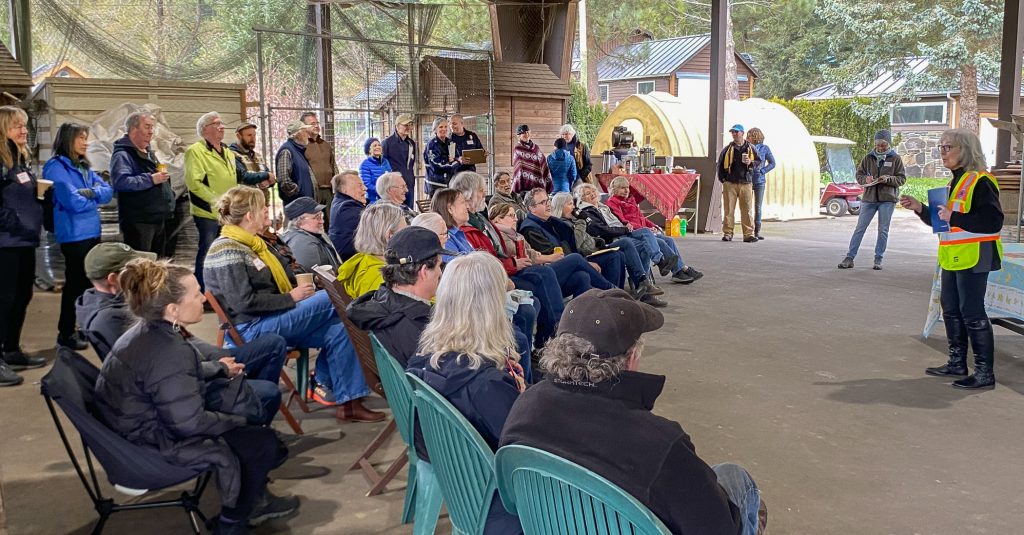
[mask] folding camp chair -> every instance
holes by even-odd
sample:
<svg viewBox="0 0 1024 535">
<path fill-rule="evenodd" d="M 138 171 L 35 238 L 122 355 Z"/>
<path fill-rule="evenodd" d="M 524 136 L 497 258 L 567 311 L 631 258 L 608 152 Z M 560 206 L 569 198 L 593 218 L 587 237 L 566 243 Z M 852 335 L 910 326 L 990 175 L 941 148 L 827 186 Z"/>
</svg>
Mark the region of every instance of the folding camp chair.
<svg viewBox="0 0 1024 535">
<path fill-rule="evenodd" d="M 199 502 L 212 474 L 212 466 L 187 468 L 169 464 L 157 450 L 136 445 L 122 438 L 94 415 L 94 386 L 100 371 L 81 355 L 67 348 L 59 348 L 57 357 L 51 369 L 41 380 L 41 390 L 55 425 L 73 466 L 100 517 L 92 532 L 96 535 L 101 533 L 109 516 L 115 512 L 170 507 L 183 507 L 189 517 L 192 533 L 199 534 L 206 519 L 199 508 Z M 191 491 L 183 491 L 177 499 L 121 504 L 103 495 L 93 463 L 93 455 L 103 468 L 111 484 L 144 493 L 175 486 L 194 480 L 195 484 Z M 80 435 L 85 461 L 85 468 L 74 451 L 54 404 L 59 407 Z"/>
</svg>

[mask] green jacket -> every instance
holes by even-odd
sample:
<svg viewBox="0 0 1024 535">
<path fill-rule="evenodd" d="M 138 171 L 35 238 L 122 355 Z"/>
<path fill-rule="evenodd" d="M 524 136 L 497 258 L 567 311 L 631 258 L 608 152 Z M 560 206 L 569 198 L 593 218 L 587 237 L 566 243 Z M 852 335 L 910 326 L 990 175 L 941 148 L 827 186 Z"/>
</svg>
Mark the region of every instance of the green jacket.
<svg viewBox="0 0 1024 535">
<path fill-rule="evenodd" d="M 222 155 L 218 153 L 206 140 L 201 139 L 188 147 L 185 153 L 185 182 L 189 192 L 192 215 L 209 219 L 217 219 L 215 204 L 220 196 L 241 182 L 235 162 L 236 154 L 222 143 Z"/>
<path fill-rule="evenodd" d="M 368 292 L 375 292 L 383 283 L 383 278 L 381 272 L 384 262 L 381 258 L 364 253 L 356 253 L 341 265 L 338 271 L 338 280 L 342 282 L 346 293 L 354 299 L 359 297 Z"/>
</svg>

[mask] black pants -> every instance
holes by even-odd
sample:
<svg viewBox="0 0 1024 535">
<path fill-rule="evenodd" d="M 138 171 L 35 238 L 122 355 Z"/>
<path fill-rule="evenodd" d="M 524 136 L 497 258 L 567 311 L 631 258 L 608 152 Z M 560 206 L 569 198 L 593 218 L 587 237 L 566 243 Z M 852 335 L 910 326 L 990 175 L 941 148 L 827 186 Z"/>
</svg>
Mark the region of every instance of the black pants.
<svg viewBox="0 0 1024 535">
<path fill-rule="evenodd" d="M 165 223 L 137 223 L 121 222 L 119 225 L 122 235 L 123 242 L 138 251 L 152 252 L 159 255 L 163 254 L 165 247 Z"/>
<path fill-rule="evenodd" d="M 984 304 L 989 272 L 975 273 L 970 270 L 950 271 L 943 269 L 941 273 L 941 287 L 940 302 L 944 315 L 958 316 L 965 322 L 979 321 L 988 319 Z"/>
<path fill-rule="evenodd" d="M 173 216 L 166 221 L 164 231 L 166 236 L 163 242 L 162 250 L 157 252 L 160 257 L 174 259 L 177 251 L 177 245 L 180 237 L 184 234 L 186 226 L 191 222 L 190 203 L 188 195 L 184 195 L 176 201 Z"/>
<path fill-rule="evenodd" d="M 238 458 L 241 471 L 240 493 L 235 507 L 224 507 L 221 512 L 222 516 L 233 521 L 246 521 L 253 511 L 253 506 L 265 491 L 268 473 L 279 461 L 279 445 L 274 432 L 271 428 L 258 426 L 244 426 L 230 431 L 221 435 Z"/>
<path fill-rule="evenodd" d="M 35 247 L 15 247 L 13 248 L 0 248 L 0 298 L 0 344 L 0 348 L 5 352 L 17 351 L 20 347 L 20 338 L 28 307 L 32 297 L 36 262 Z"/>
<path fill-rule="evenodd" d="M 76 317 L 75 302 L 86 290 L 92 286 L 84 271 L 84 263 L 85 257 L 90 250 L 101 241 L 97 238 L 80 241 L 61 243 L 60 248 L 65 260 L 65 283 L 62 291 L 60 315 L 58 322 L 58 333 L 63 336 L 72 336 L 76 331 Z"/>
</svg>

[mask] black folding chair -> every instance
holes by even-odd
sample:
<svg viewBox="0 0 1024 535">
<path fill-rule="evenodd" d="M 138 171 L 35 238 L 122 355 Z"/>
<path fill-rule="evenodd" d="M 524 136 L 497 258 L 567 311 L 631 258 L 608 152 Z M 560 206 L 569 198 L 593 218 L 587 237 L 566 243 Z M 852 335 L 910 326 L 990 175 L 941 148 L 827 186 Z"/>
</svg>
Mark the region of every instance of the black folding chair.
<svg viewBox="0 0 1024 535">
<path fill-rule="evenodd" d="M 200 527 L 208 521 L 199 508 L 199 501 L 211 477 L 210 467 L 187 468 L 167 463 L 157 451 L 133 444 L 114 432 L 95 416 L 94 389 L 99 370 L 81 355 L 67 348 L 60 348 L 52 369 L 43 377 L 41 390 L 67 453 L 100 518 L 93 530 L 94 535 L 101 533 L 109 516 L 114 512 L 171 507 L 183 507 L 188 514 L 193 534 L 201 534 Z M 183 491 L 177 499 L 121 504 L 103 495 L 92 459 L 93 455 L 104 469 L 111 484 L 132 489 L 158 490 L 197 480 L 192 491 Z M 88 477 L 74 450 L 54 406 L 55 402 L 81 436 Z"/>
</svg>

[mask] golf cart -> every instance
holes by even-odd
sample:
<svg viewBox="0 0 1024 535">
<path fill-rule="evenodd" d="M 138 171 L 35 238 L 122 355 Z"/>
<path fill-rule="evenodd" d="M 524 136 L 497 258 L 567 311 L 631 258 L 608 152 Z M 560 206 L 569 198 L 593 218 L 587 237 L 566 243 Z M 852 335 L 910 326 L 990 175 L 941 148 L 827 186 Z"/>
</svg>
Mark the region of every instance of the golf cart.
<svg viewBox="0 0 1024 535">
<path fill-rule="evenodd" d="M 826 136 L 811 136 L 811 140 L 815 143 L 820 143 L 824 145 L 825 162 L 821 172 L 826 173 L 832 178 L 828 184 L 820 188 L 820 207 L 825 208 L 827 215 L 838 217 L 848 212 L 852 215 L 857 215 L 860 210 L 860 197 L 865 190 L 856 180 L 856 165 L 853 160 L 851 147 L 856 144 L 848 139 Z"/>
</svg>

